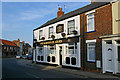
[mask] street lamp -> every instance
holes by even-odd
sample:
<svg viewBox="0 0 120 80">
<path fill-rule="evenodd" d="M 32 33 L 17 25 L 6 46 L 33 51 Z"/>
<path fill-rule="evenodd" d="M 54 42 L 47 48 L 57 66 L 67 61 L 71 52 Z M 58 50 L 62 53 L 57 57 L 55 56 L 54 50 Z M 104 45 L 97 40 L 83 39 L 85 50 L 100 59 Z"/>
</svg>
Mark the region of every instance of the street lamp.
<svg viewBox="0 0 120 80">
<path fill-rule="evenodd" d="M 36 61 L 36 49 L 37 43 L 37 39 L 34 39 L 33 41 L 35 49 L 35 63 Z"/>
</svg>

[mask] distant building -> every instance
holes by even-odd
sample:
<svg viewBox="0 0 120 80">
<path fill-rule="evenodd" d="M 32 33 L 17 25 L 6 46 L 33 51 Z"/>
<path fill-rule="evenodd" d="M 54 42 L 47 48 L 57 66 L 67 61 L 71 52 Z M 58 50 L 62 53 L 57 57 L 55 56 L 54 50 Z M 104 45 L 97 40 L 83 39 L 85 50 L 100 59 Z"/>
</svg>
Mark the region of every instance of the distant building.
<svg viewBox="0 0 120 80">
<path fill-rule="evenodd" d="M 19 37 L 18 40 L 13 40 L 13 41 L 19 48 L 17 52 L 17 54 L 18 54 L 22 55 L 23 53 L 23 47 L 25 42 L 23 40 L 21 43 Z"/>
<path fill-rule="evenodd" d="M 0 45 L 2 46 L 1 49 L 2 53 L 2 57 L 11 57 L 16 55 L 18 50 L 18 46 L 14 43 L 11 41 L 0 39 Z"/>
<path fill-rule="evenodd" d="M 18 54 L 22 55 L 31 54 L 29 53 L 30 51 L 31 45 L 27 43 L 25 43 L 25 41 L 20 42 L 20 39 L 16 40 L 13 40 L 14 43 L 19 47 L 17 55 Z"/>
</svg>

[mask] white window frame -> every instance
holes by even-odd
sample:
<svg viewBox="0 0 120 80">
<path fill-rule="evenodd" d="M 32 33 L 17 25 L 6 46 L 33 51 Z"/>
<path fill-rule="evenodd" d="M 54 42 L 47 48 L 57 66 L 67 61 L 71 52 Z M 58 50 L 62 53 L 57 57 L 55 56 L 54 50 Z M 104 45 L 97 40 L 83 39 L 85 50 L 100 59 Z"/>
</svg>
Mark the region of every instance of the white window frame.
<svg viewBox="0 0 120 80">
<path fill-rule="evenodd" d="M 72 31 L 69 29 L 74 28 L 73 32 L 75 29 L 75 19 L 72 20 L 69 20 L 68 23 L 68 28 L 67 28 L 68 30 L 68 34 L 72 34 L 73 33 L 69 31 Z M 74 22 L 72 27 L 69 26 L 69 23 L 73 21 Z"/>
<path fill-rule="evenodd" d="M 95 13 L 94 15 L 95 11 L 96 10 L 91 11 L 86 13 L 87 17 L 87 32 L 95 31 Z M 88 20 L 93 18 L 94 20 L 92 27 L 93 27 L 90 31 L 89 27 L 88 22 L 89 24 Z M 91 15 L 93 16 L 88 16 Z"/>
<path fill-rule="evenodd" d="M 41 38 L 43 35 L 43 30 L 39 30 L 39 40 L 41 40 Z"/>
<path fill-rule="evenodd" d="M 69 47 L 73 47 L 72 46 L 74 47 L 74 54 L 76 54 L 76 51 L 78 48 L 77 43 L 76 41 L 76 45 L 75 44 L 74 42 L 73 45 L 71 45 L 67 44 L 69 45 L 65 47 L 68 48 L 66 50 L 66 54 L 70 54 L 69 51 Z M 77 47 L 77 48 L 76 50 L 75 46 Z"/>
<path fill-rule="evenodd" d="M 56 54 L 56 45 L 54 45 L 54 53 L 48 53 L 48 46 L 49 46 L 50 49 L 50 45 L 48 45 L 47 47 L 47 54 Z"/>
<path fill-rule="evenodd" d="M 94 42 L 88 42 L 87 45 L 87 61 L 94 62 L 96 61 L 96 53 L 94 54 L 95 55 L 95 59 L 94 60 L 90 60 L 89 57 L 90 52 L 89 54 L 89 48 L 91 47 L 95 49 L 95 45 L 93 46 L 89 46 L 90 44 L 97 44 Z M 96 49 L 95 51 L 96 52 Z"/>
<path fill-rule="evenodd" d="M 39 47 L 38 50 L 38 54 L 43 54 L 44 52 L 44 47 L 42 46 L 43 47 Z M 40 53 L 39 49 L 42 48 L 42 53 Z"/>
<path fill-rule="evenodd" d="M 53 36 L 53 29 L 54 31 L 53 27 L 54 26 L 50 27 L 49 28 L 49 35 L 48 33 L 49 37 L 50 39 L 52 34 Z M 52 32 L 50 32 L 50 28 L 52 28 Z M 50 36 L 50 34 L 51 34 L 51 35 Z"/>
</svg>

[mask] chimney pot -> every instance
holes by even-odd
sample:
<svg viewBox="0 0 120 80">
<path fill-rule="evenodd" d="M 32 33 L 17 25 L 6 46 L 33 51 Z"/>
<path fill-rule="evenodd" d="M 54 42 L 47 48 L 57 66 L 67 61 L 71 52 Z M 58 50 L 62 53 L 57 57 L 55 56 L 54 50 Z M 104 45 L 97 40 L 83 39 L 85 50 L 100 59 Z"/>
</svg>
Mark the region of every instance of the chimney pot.
<svg viewBox="0 0 120 80">
<path fill-rule="evenodd" d="M 65 13 L 61 10 L 63 9 L 59 7 L 58 9 L 57 16 L 58 17 L 59 17 Z"/>
</svg>

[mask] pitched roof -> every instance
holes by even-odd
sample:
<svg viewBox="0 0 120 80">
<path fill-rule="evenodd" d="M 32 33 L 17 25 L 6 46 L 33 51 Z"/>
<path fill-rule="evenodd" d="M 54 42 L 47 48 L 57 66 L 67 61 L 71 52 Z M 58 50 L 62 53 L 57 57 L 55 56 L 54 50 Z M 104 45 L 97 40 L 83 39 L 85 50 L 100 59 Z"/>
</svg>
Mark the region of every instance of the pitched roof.
<svg viewBox="0 0 120 80">
<path fill-rule="evenodd" d="M 110 3 L 111 2 L 95 2 L 93 3 L 88 5 L 84 7 L 78 9 L 65 14 L 58 18 L 55 18 L 46 22 L 46 23 L 37 28 L 32 31 L 34 31 L 41 28 L 49 25 L 55 23 L 59 21 L 61 21 L 70 17 L 74 17 L 73 16 L 81 14 L 89 11 L 100 7 L 106 5 Z"/>
<path fill-rule="evenodd" d="M 18 46 L 16 44 L 11 41 L 0 39 L 1 44 L 5 45 L 16 46 Z"/>
</svg>

